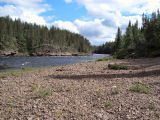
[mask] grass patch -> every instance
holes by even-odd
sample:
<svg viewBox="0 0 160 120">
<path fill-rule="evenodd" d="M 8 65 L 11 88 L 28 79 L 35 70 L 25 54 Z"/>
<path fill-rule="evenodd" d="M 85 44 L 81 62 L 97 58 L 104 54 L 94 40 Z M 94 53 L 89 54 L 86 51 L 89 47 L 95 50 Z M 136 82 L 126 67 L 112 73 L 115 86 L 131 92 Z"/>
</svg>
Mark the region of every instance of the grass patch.
<svg viewBox="0 0 160 120">
<path fill-rule="evenodd" d="M 149 104 L 148 107 L 151 111 L 152 110 L 155 109 L 155 105 L 152 103 L 153 104 Z"/>
<path fill-rule="evenodd" d="M 34 92 L 36 95 L 37 96 L 40 98 L 46 97 L 47 96 L 52 95 L 52 93 L 51 89 L 47 88 L 42 88 L 39 86 L 35 86 L 34 84 L 31 88 L 31 92 Z"/>
<path fill-rule="evenodd" d="M 95 61 L 106 61 L 115 59 L 115 57 L 113 56 L 109 56 L 101 58 L 100 58 Z"/>
<path fill-rule="evenodd" d="M 119 90 L 116 86 L 114 89 L 113 87 L 112 94 L 114 95 L 119 94 Z"/>
<path fill-rule="evenodd" d="M 5 72 L 1 72 L 0 74 L 0 78 L 5 78 L 10 75 L 17 76 L 18 76 L 26 72 L 30 71 L 43 70 L 50 68 L 52 67 L 42 67 L 40 68 L 24 68 L 17 70 L 12 70 Z"/>
<path fill-rule="evenodd" d="M 41 88 L 43 89 L 39 89 L 37 92 L 38 97 L 42 98 L 47 96 L 52 95 L 52 91 L 48 88 Z"/>
<path fill-rule="evenodd" d="M 128 66 L 127 66 L 120 64 L 108 64 L 108 68 L 110 69 L 117 70 L 128 70 Z"/>
<path fill-rule="evenodd" d="M 137 83 L 129 88 L 130 91 L 136 92 L 140 93 L 149 94 L 152 92 L 150 90 L 145 84 L 138 82 Z"/>
<path fill-rule="evenodd" d="M 0 74 L 0 78 L 5 78 L 10 75 L 17 76 L 23 72 L 20 70 L 10 70 L 12 71 L 2 72 Z"/>
<path fill-rule="evenodd" d="M 113 108 L 114 106 L 111 102 L 107 101 L 104 105 L 104 107 L 109 108 Z"/>
<path fill-rule="evenodd" d="M 155 116 L 159 118 L 160 118 L 160 111 L 155 111 Z"/>
<path fill-rule="evenodd" d="M 32 92 L 36 91 L 37 87 L 33 85 L 31 88 L 31 92 Z"/>
</svg>

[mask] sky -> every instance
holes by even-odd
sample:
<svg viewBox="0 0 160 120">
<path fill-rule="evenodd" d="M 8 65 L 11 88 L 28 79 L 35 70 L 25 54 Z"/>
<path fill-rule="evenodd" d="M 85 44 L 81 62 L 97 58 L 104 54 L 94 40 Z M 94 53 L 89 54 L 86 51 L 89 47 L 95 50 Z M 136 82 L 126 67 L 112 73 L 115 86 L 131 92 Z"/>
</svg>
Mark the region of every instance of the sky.
<svg viewBox="0 0 160 120">
<path fill-rule="evenodd" d="M 82 35 L 88 39 L 92 45 L 100 45 L 106 42 L 114 41 L 116 36 L 117 28 L 120 27 L 124 31 L 130 19 L 133 24 L 138 19 L 140 27 L 142 22 L 141 17 L 143 13 L 150 14 L 160 8 L 160 0 L 0 0 L 0 16 L 5 16 L 9 15 L 13 19 L 19 18 L 23 21 L 26 21 L 30 23 L 35 23 L 41 25 L 45 25 L 49 27 L 53 26 L 58 27 L 61 29 L 66 29 L 72 32 L 77 33 Z"/>
</svg>

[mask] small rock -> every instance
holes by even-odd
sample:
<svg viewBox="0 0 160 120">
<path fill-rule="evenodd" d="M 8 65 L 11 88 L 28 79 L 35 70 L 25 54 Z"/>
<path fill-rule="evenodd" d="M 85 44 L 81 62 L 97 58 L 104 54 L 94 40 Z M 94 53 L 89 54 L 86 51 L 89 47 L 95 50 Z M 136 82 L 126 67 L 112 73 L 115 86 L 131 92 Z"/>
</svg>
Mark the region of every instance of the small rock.
<svg viewBox="0 0 160 120">
<path fill-rule="evenodd" d="M 32 117 L 28 117 L 27 120 L 33 120 Z"/>
<path fill-rule="evenodd" d="M 55 71 L 62 71 L 62 69 L 58 69 Z"/>
</svg>

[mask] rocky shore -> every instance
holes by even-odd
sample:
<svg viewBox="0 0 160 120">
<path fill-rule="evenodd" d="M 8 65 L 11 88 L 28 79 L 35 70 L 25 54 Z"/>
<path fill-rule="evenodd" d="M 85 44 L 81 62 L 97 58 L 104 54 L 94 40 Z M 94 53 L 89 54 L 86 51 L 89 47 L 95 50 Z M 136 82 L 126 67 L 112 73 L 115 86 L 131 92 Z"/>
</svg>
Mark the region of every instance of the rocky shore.
<svg viewBox="0 0 160 120">
<path fill-rule="evenodd" d="M 22 73 L 17 75 L 15 74 L 7 76 L 0 75 L 0 120 L 55 120 L 59 119 L 66 120 L 135 120 L 160 120 L 160 58 L 150 58 L 148 59 L 135 59 L 115 60 L 95 62 L 80 63 L 72 65 L 60 66 L 50 68 L 41 70 L 30 71 Z M 128 70 L 112 70 L 108 68 L 108 64 L 113 63 L 122 64 L 128 66 Z"/>
<path fill-rule="evenodd" d="M 0 56 L 27 56 L 25 55 L 30 56 L 88 56 L 93 54 L 91 53 L 87 53 L 73 52 L 38 52 L 30 54 L 20 53 L 17 52 L 19 51 L 0 51 Z"/>
</svg>

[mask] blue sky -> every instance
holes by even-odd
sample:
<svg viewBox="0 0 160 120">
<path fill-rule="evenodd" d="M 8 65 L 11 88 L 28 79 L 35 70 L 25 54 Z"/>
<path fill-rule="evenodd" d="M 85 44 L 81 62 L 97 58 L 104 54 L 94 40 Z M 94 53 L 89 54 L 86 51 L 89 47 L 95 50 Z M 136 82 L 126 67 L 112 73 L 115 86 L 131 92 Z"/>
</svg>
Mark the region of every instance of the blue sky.
<svg viewBox="0 0 160 120">
<path fill-rule="evenodd" d="M 83 7 L 85 6 L 80 5 L 75 2 L 69 4 L 67 3 L 63 0 L 49 0 L 45 2 L 48 2 L 46 3 L 52 6 L 52 9 L 49 11 L 41 14 L 39 15 L 46 16 L 54 16 L 54 18 L 52 20 L 58 20 L 69 21 L 73 22 L 75 19 L 80 18 L 83 16 L 86 16 L 87 14 L 87 12 L 85 8 Z M 51 19 L 50 21 L 48 22 L 51 22 Z"/>
<path fill-rule="evenodd" d="M 134 23 L 137 19 L 139 22 L 139 26 L 141 26 L 141 16 L 143 13 L 150 14 L 155 11 L 160 7 L 160 0 L 146 0 L 0 0 L 0 16 L 4 16 L 9 15 L 12 19 L 19 18 L 23 21 L 26 21 L 32 23 L 36 23 L 41 25 L 45 25 L 49 27 L 53 25 L 62 29 L 66 29 L 72 32 L 78 33 L 83 35 L 90 41 L 92 45 L 99 45 L 104 43 L 107 41 L 114 41 L 116 32 L 118 27 L 119 27 L 124 31 L 130 19 Z"/>
</svg>

